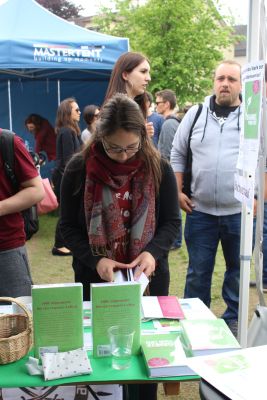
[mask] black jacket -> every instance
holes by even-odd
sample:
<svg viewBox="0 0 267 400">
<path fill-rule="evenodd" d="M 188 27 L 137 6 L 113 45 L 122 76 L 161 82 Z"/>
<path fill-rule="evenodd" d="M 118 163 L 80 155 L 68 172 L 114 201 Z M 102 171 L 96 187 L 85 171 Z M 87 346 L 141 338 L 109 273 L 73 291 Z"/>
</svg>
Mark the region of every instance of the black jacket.
<svg viewBox="0 0 267 400">
<path fill-rule="evenodd" d="M 60 228 L 65 241 L 65 245 L 73 252 L 73 266 L 74 270 L 81 269 L 81 267 L 95 270 L 97 263 L 102 256 L 94 256 L 89 245 L 85 219 L 84 206 L 85 166 L 80 154 L 71 160 L 66 167 L 61 186 L 61 213 Z M 181 221 L 179 217 L 179 210 L 177 188 L 175 177 L 171 167 L 166 161 L 162 161 L 162 178 L 159 195 L 156 200 L 156 229 L 154 237 L 143 250 L 151 253 L 160 266 L 160 259 L 163 258 L 167 259 L 168 252 L 176 237 Z"/>
</svg>

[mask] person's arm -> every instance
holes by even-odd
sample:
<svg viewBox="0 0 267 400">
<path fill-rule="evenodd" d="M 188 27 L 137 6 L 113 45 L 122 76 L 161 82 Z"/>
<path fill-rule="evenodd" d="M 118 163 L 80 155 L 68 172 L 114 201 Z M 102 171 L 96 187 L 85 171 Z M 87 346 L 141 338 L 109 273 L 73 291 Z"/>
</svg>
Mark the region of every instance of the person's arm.
<svg viewBox="0 0 267 400">
<path fill-rule="evenodd" d="M 42 200 L 45 194 L 41 178 L 38 176 L 22 183 L 21 184 L 21 190 L 12 196 L 1 201 L 0 202 L 0 216 L 14 213 L 22 211 L 28 208 Z"/>
<path fill-rule="evenodd" d="M 176 172 L 175 174 L 178 192 L 178 196 L 180 208 L 186 212 L 191 214 L 193 207 L 194 209 L 194 205 L 190 198 L 182 191 L 183 183 L 183 173 L 181 172 Z"/>
</svg>

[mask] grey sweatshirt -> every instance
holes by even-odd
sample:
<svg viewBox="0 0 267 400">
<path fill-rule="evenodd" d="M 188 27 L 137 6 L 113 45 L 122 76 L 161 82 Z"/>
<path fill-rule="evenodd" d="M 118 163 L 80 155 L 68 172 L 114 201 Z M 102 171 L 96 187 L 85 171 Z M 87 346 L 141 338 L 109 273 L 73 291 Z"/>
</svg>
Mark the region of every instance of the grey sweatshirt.
<svg viewBox="0 0 267 400">
<path fill-rule="evenodd" d="M 234 178 L 239 150 L 239 145 L 241 124 L 242 106 L 240 106 L 233 112 L 231 112 L 226 120 L 216 118 L 210 109 L 210 95 L 205 100 L 202 111 L 194 127 L 191 139 L 192 161 L 192 183 L 191 181 L 192 201 L 195 206 L 195 210 L 217 216 L 224 215 L 229 215 L 241 212 L 241 203 L 234 196 Z M 184 172 L 185 168 L 188 143 L 189 132 L 198 108 L 198 104 L 190 108 L 184 117 L 173 140 L 173 145 L 171 153 L 171 162 L 174 172 Z"/>
</svg>

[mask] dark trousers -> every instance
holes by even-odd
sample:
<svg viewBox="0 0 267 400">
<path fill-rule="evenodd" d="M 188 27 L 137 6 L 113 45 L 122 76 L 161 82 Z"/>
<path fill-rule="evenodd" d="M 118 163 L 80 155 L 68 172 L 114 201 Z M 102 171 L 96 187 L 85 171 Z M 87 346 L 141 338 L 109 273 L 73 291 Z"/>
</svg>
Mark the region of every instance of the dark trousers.
<svg viewBox="0 0 267 400">
<path fill-rule="evenodd" d="M 61 233 L 60 228 L 60 217 L 57 222 L 55 233 L 55 240 L 54 247 L 58 248 L 65 247 L 64 239 Z"/>
</svg>

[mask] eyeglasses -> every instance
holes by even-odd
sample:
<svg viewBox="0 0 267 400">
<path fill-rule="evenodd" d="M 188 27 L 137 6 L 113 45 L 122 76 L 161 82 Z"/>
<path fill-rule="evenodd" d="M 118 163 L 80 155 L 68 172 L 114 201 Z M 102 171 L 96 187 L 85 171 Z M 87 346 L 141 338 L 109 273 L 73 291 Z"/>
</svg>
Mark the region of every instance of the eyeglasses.
<svg viewBox="0 0 267 400">
<path fill-rule="evenodd" d="M 103 139 L 102 142 L 105 151 L 109 154 L 121 154 L 124 152 L 128 155 L 132 155 L 137 153 L 141 148 L 141 144 L 140 141 L 137 147 L 128 147 L 124 148 L 119 146 L 113 147 L 107 147 L 108 143 L 106 143 Z M 110 146 L 112 146 L 111 144 Z"/>
<path fill-rule="evenodd" d="M 165 101 L 157 101 L 159 102 L 155 102 L 155 103 L 157 106 L 162 103 L 165 103 Z"/>
</svg>

